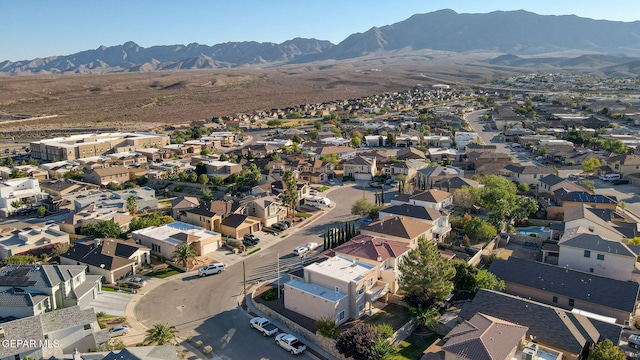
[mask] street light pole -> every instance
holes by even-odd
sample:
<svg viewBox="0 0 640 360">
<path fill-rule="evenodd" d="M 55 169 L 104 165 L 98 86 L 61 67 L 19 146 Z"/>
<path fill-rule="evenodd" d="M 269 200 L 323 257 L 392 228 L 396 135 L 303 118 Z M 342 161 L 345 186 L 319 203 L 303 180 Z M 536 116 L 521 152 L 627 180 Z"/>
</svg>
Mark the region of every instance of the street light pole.
<svg viewBox="0 0 640 360">
<path fill-rule="evenodd" d="M 243 266 L 243 293 L 246 298 L 246 272 L 245 263 L 244 261 L 242 262 Z"/>
<path fill-rule="evenodd" d="M 278 295 L 278 299 L 280 299 L 280 273 L 279 268 L 280 270 L 279 262 L 280 256 L 279 258 L 279 253 L 277 253 L 277 283 Z"/>
</svg>

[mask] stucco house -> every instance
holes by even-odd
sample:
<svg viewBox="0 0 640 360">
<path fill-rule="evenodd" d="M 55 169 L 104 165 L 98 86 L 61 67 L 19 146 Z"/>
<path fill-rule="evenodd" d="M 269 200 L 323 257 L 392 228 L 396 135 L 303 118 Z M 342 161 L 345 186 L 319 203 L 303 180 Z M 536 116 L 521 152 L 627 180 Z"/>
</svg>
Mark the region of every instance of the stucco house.
<svg viewBox="0 0 640 360">
<path fill-rule="evenodd" d="M 17 178 L 15 179 L 10 179 L 0 182 L 0 216 L 7 217 L 20 209 L 23 205 L 30 206 L 37 206 L 50 196 L 40 189 L 38 180 L 34 178 Z M 16 203 L 21 205 L 15 208 Z"/>
<path fill-rule="evenodd" d="M 250 201 L 245 204 L 245 214 L 255 218 L 259 218 L 263 226 L 268 227 L 280 221 L 286 215 L 284 210 L 280 208 L 280 201 L 273 196 L 265 196 Z"/>
<path fill-rule="evenodd" d="M 418 244 L 418 238 L 423 237 L 429 240 L 433 240 L 433 226 L 425 222 L 400 216 L 389 216 L 383 219 L 380 219 L 368 225 L 363 225 L 359 228 L 361 234 L 401 241 L 409 244 L 410 248 L 415 248 Z"/>
<path fill-rule="evenodd" d="M 452 205 L 453 201 L 453 197 L 451 193 L 437 189 L 431 189 L 424 191 L 416 191 L 411 194 L 396 194 L 390 201 L 391 205 L 408 204 L 426 207 L 437 210 L 441 210 Z"/>
<path fill-rule="evenodd" d="M 164 225 L 156 226 L 138 230 L 132 232 L 133 239 L 138 243 L 151 249 L 151 254 L 160 255 L 168 259 L 172 259 L 177 246 L 186 243 L 194 247 L 199 256 L 212 252 L 218 249 L 221 244 L 221 234 L 193 225 L 178 221 Z"/>
<path fill-rule="evenodd" d="M 442 211 L 431 208 L 418 205 L 404 204 L 398 204 L 380 210 L 379 217 L 381 220 L 391 216 L 398 216 L 405 217 L 424 222 L 434 227 L 432 229 L 436 241 L 445 239 L 451 231 L 451 226 L 449 222 L 449 215 Z"/>
<path fill-rule="evenodd" d="M 129 181 L 129 172 L 127 168 L 123 166 L 119 165 L 103 168 L 96 168 L 85 174 L 84 179 L 86 182 L 98 185 L 106 185 L 112 182 L 119 184 Z"/>
<path fill-rule="evenodd" d="M 343 167 L 343 172 L 344 176 L 348 176 L 352 177 L 356 180 L 371 180 L 376 173 L 376 158 L 368 158 L 360 156 L 357 156 L 344 162 Z"/>
<path fill-rule="evenodd" d="M 30 227 L 22 229 L 18 229 L 8 232 L 4 232 L 0 231 L 0 260 L 3 260 L 10 256 L 28 252 L 36 251 L 39 249 L 46 250 L 50 250 L 58 244 L 70 244 L 69 233 L 62 232 L 57 224 L 52 224 L 41 227 Z"/>
<path fill-rule="evenodd" d="M 242 214 L 231 214 L 221 221 L 220 232 L 225 236 L 240 239 L 246 234 L 251 234 L 261 230 L 262 226 L 261 220 L 262 219 Z"/>
</svg>

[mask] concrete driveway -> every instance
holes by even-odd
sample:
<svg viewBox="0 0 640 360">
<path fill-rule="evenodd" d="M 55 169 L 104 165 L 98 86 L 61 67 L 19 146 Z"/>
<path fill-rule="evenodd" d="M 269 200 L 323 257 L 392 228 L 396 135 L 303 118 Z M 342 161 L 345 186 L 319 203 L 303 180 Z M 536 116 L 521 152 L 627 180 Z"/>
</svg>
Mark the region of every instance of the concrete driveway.
<svg viewBox="0 0 640 360">
<path fill-rule="evenodd" d="M 96 299 L 92 301 L 89 306 L 94 308 L 96 313 L 100 312 L 104 312 L 108 315 L 121 316 L 125 316 L 125 312 L 128 302 L 132 299 L 134 295 L 121 293 L 101 291 Z"/>
</svg>

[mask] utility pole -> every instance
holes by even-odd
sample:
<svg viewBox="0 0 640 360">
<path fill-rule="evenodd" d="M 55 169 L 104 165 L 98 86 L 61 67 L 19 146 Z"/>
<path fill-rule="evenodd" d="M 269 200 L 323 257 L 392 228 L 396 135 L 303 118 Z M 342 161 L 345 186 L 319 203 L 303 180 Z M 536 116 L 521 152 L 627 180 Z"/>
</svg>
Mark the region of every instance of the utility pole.
<svg viewBox="0 0 640 360">
<path fill-rule="evenodd" d="M 279 258 L 279 253 L 277 253 L 277 283 L 278 295 L 278 299 L 280 299 L 280 273 L 279 269 L 280 269 L 279 261 L 280 257 Z"/>
<path fill-rule="evenodd" d="M 245 263 L 244 261 L 242 262 L 243 266 L 243 293 L 246 298 L 246 272 Z"/>
</svg>

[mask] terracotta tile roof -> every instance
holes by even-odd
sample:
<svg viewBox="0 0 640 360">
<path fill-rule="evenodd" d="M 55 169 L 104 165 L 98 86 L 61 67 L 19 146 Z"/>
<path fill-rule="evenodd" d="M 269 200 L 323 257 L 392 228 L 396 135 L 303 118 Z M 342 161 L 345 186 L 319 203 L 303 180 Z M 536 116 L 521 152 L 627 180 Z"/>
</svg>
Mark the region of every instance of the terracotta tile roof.
<svg viewBox="0 0 640 360">
<path fill-rule="evenodd" d="M 389 258 L 397 258 L 406 252 L 410 250 L 409 245 L 405 242 L 387 239 L 382 237 L 377 237 L 369 235 L 360 234 L 347 242 L 333 249 L 334 253 L 341 254 L 351 257 L 364 258 L 371 260 L 381 262 Z"/>
</svg>

